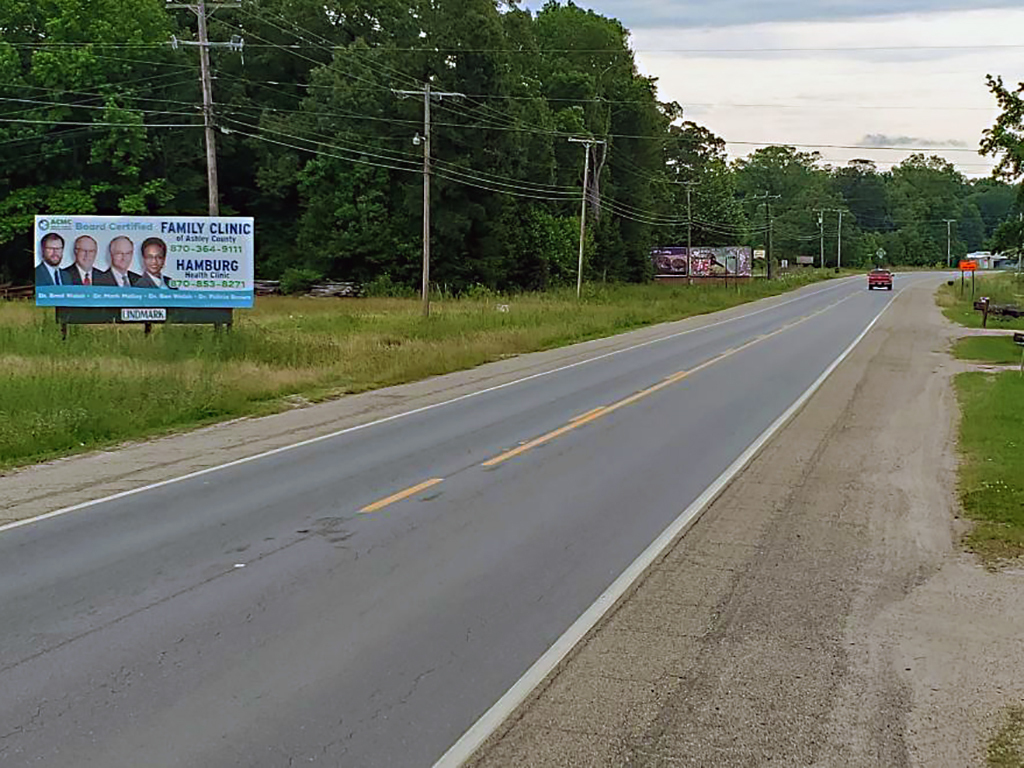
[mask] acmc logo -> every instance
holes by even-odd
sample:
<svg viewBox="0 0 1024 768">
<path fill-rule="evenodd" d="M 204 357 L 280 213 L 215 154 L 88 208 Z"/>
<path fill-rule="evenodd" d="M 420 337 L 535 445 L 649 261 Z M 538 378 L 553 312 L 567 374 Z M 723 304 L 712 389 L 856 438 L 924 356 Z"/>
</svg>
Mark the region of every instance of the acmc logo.
<svg viewBox="0 0 1024 768">
<path fill-rule="evenodd" d="M 49 228 L 49 221 L 45 219 L 38 220 L 37 226 L 40 231 L 47 231 Z"/>
</svg>

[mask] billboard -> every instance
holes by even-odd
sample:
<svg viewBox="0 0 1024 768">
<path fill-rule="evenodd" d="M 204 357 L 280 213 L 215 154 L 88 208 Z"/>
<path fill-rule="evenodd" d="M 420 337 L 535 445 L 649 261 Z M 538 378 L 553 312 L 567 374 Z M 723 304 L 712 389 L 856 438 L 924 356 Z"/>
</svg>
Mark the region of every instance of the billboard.
<svg viewBox="0 0 1024 768">
<path fill-rule="evenodd" d="M 35 278 L 36 306 L 135 308 L 239 308 L 254 306 L 254 223 L 250 217 L 130 216 L 51 216 L 35 216 Z"/>
<path fill-rule="evenodd" d="M 688 273 L 687 256 L 687 247 L 666 247 L 652 250 L 652 257 L 656 276 L 681 276 L 685 277 Z"/>
<path fill-rule="evenodd" d="M 684 247 L 669 247 L 654 249 L 652 255 L 655 277 L 749 277 L 752 273 L 753 250 L 749 247 L 743 246 L 709 248 L 704 247 L 688 249 Z"/>
</svg>

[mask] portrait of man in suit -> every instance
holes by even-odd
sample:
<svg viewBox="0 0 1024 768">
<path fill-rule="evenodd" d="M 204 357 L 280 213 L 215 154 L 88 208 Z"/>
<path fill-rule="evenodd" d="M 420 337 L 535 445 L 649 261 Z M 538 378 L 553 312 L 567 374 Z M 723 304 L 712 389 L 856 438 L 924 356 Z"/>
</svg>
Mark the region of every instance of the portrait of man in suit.
<svg viewBox="0 0 1024 768">
<path fill-rule="evenodd" d="M 99 272 L 96 277 L 96 284 L 126 288 L 130 288 L 135 286 L 141 275 L 131 270 L 134 254 L 134 245 L 131 239 L 125 236 L 119 236 L 110 241 L 108 248 L 111 266 L 109 270 Z"/>
<path fill-rule="evenodd" d="M 95 239 L 87 235 L 83 235 L 75 239 L 74 246 L 74 263 L 62 271 L 63 284 L 72 285 L 93 286 L 100 271 L 94 268 L 98 250 L 98 246 Z"/>
<path fill-rule="evenodd" d="M 40 247 L 42 261 L 35 269 L 35 284 L 41 286 L 63 285 L 61 266 L 60 265 L 63 258 L 65 242 L 62 236 L 56 233 L 50 233 L 41 238 Z"/>
<path fill-rule="evenodd" d="M 143 241 L 141 249 L 144 271 L 142 275 L 135 283 L 136 287 L 167 289 L 175 289 L 170 280 L 161 273 L 166 261 L 167 247 L 162 239 L 154 237 L 150 237 Z"/>
</svg>

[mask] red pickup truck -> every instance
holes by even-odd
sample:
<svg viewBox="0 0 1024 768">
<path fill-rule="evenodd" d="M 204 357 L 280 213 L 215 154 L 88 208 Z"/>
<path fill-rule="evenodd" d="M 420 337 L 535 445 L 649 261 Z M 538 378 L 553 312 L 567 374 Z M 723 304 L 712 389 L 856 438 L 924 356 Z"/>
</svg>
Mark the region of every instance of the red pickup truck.
<svg viewBox="0 0 1024 768">
<path fill-rule="evenodd" d="M 889 270 L 877 268 L 868 273 L 868 289 L 872 290 L 876 288 L 884 288 L 891 291 L 893 287 L 893 279 L 892 274 Z"/>
</svg>

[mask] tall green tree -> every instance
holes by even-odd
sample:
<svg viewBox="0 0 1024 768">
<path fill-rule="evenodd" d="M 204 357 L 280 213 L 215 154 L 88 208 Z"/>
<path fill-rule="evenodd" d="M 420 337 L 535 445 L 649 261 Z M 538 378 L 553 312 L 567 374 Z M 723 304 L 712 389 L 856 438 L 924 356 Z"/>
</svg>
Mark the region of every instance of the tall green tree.
<svg viewBox="0 0 1024 768">
<path fill-rule="evenodd" d="M 175 26 L 159 0 L 42 0 L 34 3 L 0 0 L 0 165 L 0 271 L 8 276 L 30 273 L 32 218 L 37 213 L 144 213 L 163 209 L 178 198 L 187 199 L 195 192 L 196 178 L 187 172 L 172 174 L 170 156 L 188 157 L 203 137 L 199 128 L 158 128 L 157 124 L 199 124 L 189 105 L 198 81 L 180 82 L 195 71 L 182 55 L 166 45 Z"/>
<path fill-rule="evenodd" d="M 982 154 L 994 156 L 999 160 L 993 175 L 1010 182 L 1019 181 L 1024 174 L 1024 82 L 1019 83 L 1016 89 L 1005 85 L 1002 77 L 988 75 L 987 82 L 989 89 L 995 98 L 1000 112 L 993 126 L 984 132 L 981 148 Z"/>
<path fill-rule="evenodd" d="M 816 209 L 840 208 L 841 200 L 826 169 L 822 167 L 820 155 L 815 152 L 802 152 L 793 147 L 774 146 L 758 150 L 734 164 L 738 191 L 741 195 L 745 212 L 750 221 L 761 224 L 762 242 L 767 244 L 767 211 L 769 203 L 773 214 L 771 242 L 776 259 L 818 255 L 819 247 L 817 216 Z"/>
</svg>

